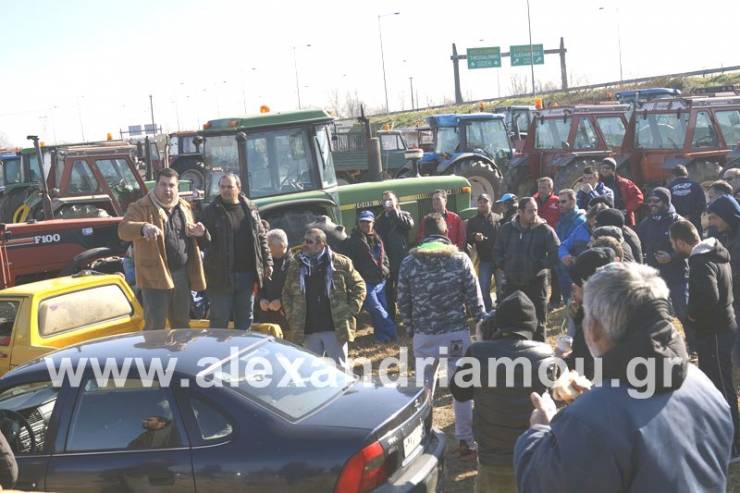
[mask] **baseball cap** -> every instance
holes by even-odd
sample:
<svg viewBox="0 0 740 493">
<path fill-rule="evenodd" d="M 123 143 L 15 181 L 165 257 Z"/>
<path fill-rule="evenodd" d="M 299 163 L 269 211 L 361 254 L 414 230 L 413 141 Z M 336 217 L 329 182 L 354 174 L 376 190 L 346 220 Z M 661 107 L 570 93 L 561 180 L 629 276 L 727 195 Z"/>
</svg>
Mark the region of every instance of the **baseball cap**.
<svg viewBox="0 0 740 493">
<path fill-rule="evenodd" d="M 500 204 L 515 200 L 517 200 L 517 196 L 511 193 L 507 193 L 502 196 L 494 203 Z"/>
<path fill-rule="evenodd" d="M 478 201 L 483 200 L 485 200 L 489 202 L 491 201 L 490 195 L 485 193 L 481 193 L 478 197 Z"/>
<path fill-rule="evenodd" d="M 368 210 L 361 211 L 358 217 L 358 221 L 375 221 L 375 217 L 373 212 Z"/>
</svg>

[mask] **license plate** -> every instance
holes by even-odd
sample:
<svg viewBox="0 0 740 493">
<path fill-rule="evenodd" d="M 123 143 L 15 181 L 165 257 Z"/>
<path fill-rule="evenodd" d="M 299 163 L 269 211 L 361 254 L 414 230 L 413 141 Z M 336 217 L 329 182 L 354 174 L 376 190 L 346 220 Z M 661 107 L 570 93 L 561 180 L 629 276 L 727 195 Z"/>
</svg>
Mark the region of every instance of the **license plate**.
<svg viewBox="0 0 740 493">
<path fill-rule="evenodd" d="M 403 439 L 404 457 L 409 457 L 414 451 L 421 443 L 423 436 L 423 427 L 421 423 L 409 434 Z"/>
</svg>

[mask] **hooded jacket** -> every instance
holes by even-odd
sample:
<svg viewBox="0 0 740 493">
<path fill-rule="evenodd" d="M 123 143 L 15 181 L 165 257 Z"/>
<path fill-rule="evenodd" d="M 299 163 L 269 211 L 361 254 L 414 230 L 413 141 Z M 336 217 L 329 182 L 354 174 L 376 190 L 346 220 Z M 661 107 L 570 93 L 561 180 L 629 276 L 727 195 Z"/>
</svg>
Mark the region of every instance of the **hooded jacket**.
<svg viewBox="0 0 740 493">
<path fill-rule="evenodd" d="M 535 425 L 523 434 L 516 443 L 514 461 L 519 493 L 597 491 L 601 493 L 669 491 L 674 492 L 724 492 L 733 434 L 733 426 L 729 408 L 722 394 L 700 370 L 689 363 L 683 340 L 672 325 L 669 305 L 666 300 L 656 300 L 634 310 L 625 335 L 602 359 L 604 384 L 585 393 L 555 415 L 549 426 Z M 631 387 L 628 368 L 634 357 L 656 362 L 655 380 L 645 378 L 644 371 L 635 371 Z"/>
<path fill-rule="evenodd" d="M 686 259 L 681 257 L 673 250 L 669 234 L 670 226 L 682 218 L 676 212 L 674 206 L 669 203 L 669 209 L 664 213 L 657 216 L 649 216 L 642 220 L 637 229 L 637 233 L 643 248 L 644 263 L 659 270 L 661 276 L 668 286 L 688 282 L 688 264 Z M 655 256 L 657 251 L 664 251 L 671 254 L 672 260 L 665 264 L 658 263 Z"/>
<path fill-rule="evenodd" d="M 542 218 L 538 217 L 535 223 L 531 227 L 526 229 L 521 227 L 518 216 L 510 222 L 503 225 L 498 236 L 494 249 L 494 260 L 497 268 L 502 269 L 506 276 L 507 282 L 521 286 L 528 284 L 538 277 L 546 274 L 548 268 L 552 268 L 558 264 L 558 249 L 560 243 L 555 232 Z"/>
<path fill-rule="evenodd" d="M 689 280 L 689 299 L 687 309 L 687 314 L 698 333 L 709 334 L 736 329 L 736 322 L 733 306 L 732 275 L 729 251 L 715 238 L 709 238 L 695 245 L 689 258 L 690 275 Z"/>
<path fill-rule="evenodd" d="M 397 290 L 397 305 L 404 325 L 410 335 L 417 333 L 433 335 L 468 330 L 466 319 L 466 309 L 477 319 L 481 319 L 484 313 L 482 295 L 472 263 L 468 256 L 462 253 L 444 236 L 430 235 L 401 262 Z"/>
</svg>

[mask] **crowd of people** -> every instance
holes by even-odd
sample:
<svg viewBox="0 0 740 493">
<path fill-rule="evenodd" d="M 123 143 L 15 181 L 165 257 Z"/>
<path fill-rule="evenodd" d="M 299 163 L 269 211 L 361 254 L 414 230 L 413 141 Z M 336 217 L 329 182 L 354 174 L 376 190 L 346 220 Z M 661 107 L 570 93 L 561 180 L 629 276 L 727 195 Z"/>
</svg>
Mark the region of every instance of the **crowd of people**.
<svg viewBox="0 0 740 493">
<path fill-rule="evenodd" d="M 345 367 L 360 311 L 368 312 L 378 344 L 395 344 L 401 329 L 412 338 L 414 356 L 433 362 L 416 369 L 430 388 L 435 388 L 437 363 L 444 356 L 454 398 L 455 432 L 460 455 L 479 459 L 478 491 L 645 491 L 658 480 L 674 491 L 719 491 L 725 482 L 728 460 L 740 452 L 737 399 L 732 358 L 740 298 L 740 207 L 740 173 L 729 169 L 723 180 L 712 183 L 706 195 L 701 185 L 691 181 L 685 165 L 675 166 L 671 183 L 644 193 L 630 180 L 617 174 L 617 162 L 607 157 L 597 167 L 585 167 L 578 187 L 555 191 L 552 178 L 542 177 L 532 198 L 505 193 L 495 202 L 485 193 L 476 197 L 477 214 L 465 222 L 447 207 L 447 193 L 441 189 L 432 194 L 432 212 L 421 219 L 414 249 L 408 241 L 415 222 L 391 190 L 382 195 L 382 212 L 359 211 L 356 226 L 348 238 L 332 248 L 323 228 L 307 228 L 300 252 L 291 253 L 285 231 L 266 228 L 254 204 L 241 193 L 240 177 L 228 173 L 219 180 L 220 194 L 194 222 L 189 204 L 177 196 L 177 173 L 170 169 L 160 171 L 154 190 L 131 206 L 119 228 L 120 239 L 133 242 L 136 283 L 141 290 L 147 330 L 186 326 L 191 290 L 208 292 L 211 327 L 249 328 L 253 322 L 280 324 L 286 338 Z M 590 380 L 621 383 L 588 390 L 575 384 L 578 399 L 558 412 L 542 382 L 519 380 L 505 388 L 487 380 L 471 389 L 453 377 L 469 368 L 471 358 L 481 361 L 483 377 L 489 375 L 485 365 L 494 357 L 524 358 L 536 364 L 558 358 Z M 631 358 L 652 358 L 671 367 L 656 377 L 653 396 L 638 400 L 627 394 Z M 547 312 L 564 304 L 568 329 L 555 348 L 546 342 Z M 471 317 L 476 321 L 478 340 L 473 341 L 468 323 Z M 706 212 L 708 228 L 701 226 Z M 699 368 L 688 364 L 693 356 Z"/>
</svg>

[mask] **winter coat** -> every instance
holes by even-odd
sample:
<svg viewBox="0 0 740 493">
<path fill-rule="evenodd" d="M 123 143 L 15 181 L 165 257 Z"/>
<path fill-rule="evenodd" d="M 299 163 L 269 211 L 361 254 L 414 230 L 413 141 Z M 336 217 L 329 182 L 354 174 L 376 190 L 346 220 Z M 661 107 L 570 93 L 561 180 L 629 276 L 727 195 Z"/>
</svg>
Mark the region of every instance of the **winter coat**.
<svg viewBox="0 0 740 493">
<path fill-rule="evenodd" d="M 376 234 L 366 235 L 357 229 L 354 229 L 351 235 L 345 243 L 344 247 L 345 253 L 352 261 L 354 267 L 360 274 L 366 283 L 378 284 L 388 277 L 390 270 L 389 260 L 385 252 L 384 244 Z"/>
<path fill-rule="evenodd" d="M 209 238 L 200 241 L 205 253 L 203 262 L 210 291 L 222 291 L 229 292 L 233 289 L 232 282 L 232 275 L 234 271 L 234 246 L 233 231 L 226 210 L 219 196 L 201 213 L 201 220 L 209 233 Z M 264 273 L 267 266 L 272 266 L 273 262 L 268 245 L 264 228 L 256 205 L 243 194 L 239 194 L 239 203 L 246 215 L 240 226 L 251 228 L 252 248 L 256 270 L 256 282 L 260 288 L 263 282 Z"/>
<path fill-rule="evenodd" d="M 687 308 L 688 316 L 698 333 L 711 334 L 728 330 L 735 330 L 736 323 L 733 305 L 733 296 L 732 287 L 733 279 L 729 251 L 715 238 L 710 238 L 701 242 L 694 247 L 689 258 L 689 298 Z"/>
<path fill-rule="evenodd" d="M 560 216 L 559 220 L 555 228 L 558 237 L 562 244 L 575 229 L 579 226 L 586 223 L 587 219 L 584 211 L 576 208 L 572 211 Z"/>
<path fill-rule="evenodd" d="M 484 315 L 484 307 L 481 291 L 470 258 L 455 247 L 447 238 L 431 234 L 416 248 L 412 249 L 401 265 L 397 288 L 397 305 L 404 325 L 410 335 L 417 333 L 435 335 L 464 330 L 468 330 L 466 313 L 466 309 L 478 320 Z"/>
<path fill-rule="evenodd" d="M 443 215 L 448 229 L 447 236 L 453 244 L 457 246 L 460 250 L 464 250 L 466 238 L 465 235 L 465 225 L 462 219 L 455 213 L 451 211 L 446 211 Z M 417 233 L 417 242 L 421 242 L 425 236 L 423 220 Z"/>
<path fill-rule="evenodd" d="M 520 286 L 526 285 L 539 276 L 546 275 L 547 269 L 554 267 L 558 262 L 558 248 L 560 243 L 554 230 L 540 217 L 534 225 L 527 229 L 521 228 L 518 217 L 501 227 L 494 249 L 494 255 L 496 267 L 504 271 L 507 282 Z"/>
<path fill-rule="evenodd" d="M 584 222 L 576 227 L 573 231 L 559 246 L 558 255 L 560 259 L 567 256 L 571 256 L 575 257 L 582 252 L 586 250 L 591 239 L 591 232 L 587 222 Z"/>
<path fill-rule="evenodd" d="M 677 213 L 692 222 L 699 232 L 701 237 L 703 230 L 701 220 L 702 213 L 706 210 L 707 206 L 706 196 L 704 191 L 700 184 L 692 181 L 687 177 L 681 177 L 676 179 L 670 184 L 671 200 Z"/>
<path fill-rule="evenodd" d="M 141 232 L 144 225 L 148 223 L 154 225 L 164 232 L 165 228 L 163 220 L 158 208 L 147 195 L 130 204 L 123 219 L 118 226 L 118 234 L 121 240 L 133 242 L 136 279 L 136 286 L 143 289 L 173 289 L 174 285 L 170 271 L 168 267 L 164 235 L 160 235 L 154 240 L 147 240 Z M 206 289 L 206 281 L 199 247 L 195 238 L 189 238 L 190 242 L 188 260 L 186 265 L 191 289 L 195 291 L 202 291 Z M 178 205 L 183 214 L 187 224 L 193 224 L 194 222 L 190 204 L 183 199 L 179 199 Z"/>
<path fill-rule="evenodd" d="M 500 228 L 500 222 L 501 216 L 494 213 L 484 216 L 479 213 L 474 217 L 468 220 L 466 230 L 467 244 L 471 246 L 475 246 L 480 261 L 489 262 L 493 260 L 493 251 L 497 235 Z M 475 233 L 480 233 L 487 238 L 480 242 L 474 241 Z"/>
<path fill-rule="evenodd" d="M 635 231 L 631 227 L 627 226 L 622 226 L 622 232 L 624 241 L 630 248 L 634 262 L 643 263 L 643 256 L 642 247 L 640 239 Z"/>
<path fill-rule="evenodd" d="M 604 196 L 608 197 L 613 205 L 614 197 L 614 192 L 602 182 L 598 182 L 595 188 L 590 192 L 586 193 L 585 191 L 579 190 L 576 197 L 577 205 L 580 209 L 587 210 L 591 200 L 597 197 Z"/>
<path fill-rule="evenodd" d="M 720 235 L 720 240 L 729 252 L 731 258 L 731 262 L 733 281 L 733 292 L 734 302 L 736 306 L 740 307 L 740 227 L 733 231 L 730 231 L 726 234 Z"/>
<path fill-rule="evenodd" d="M 366 296 L 366 285 L 359 273 L 354 268 L 352 262 L 348 257 L 331 251 L 332 275 L 329 283 L 329 294 L 331 310 L 331 316 L 334 323 L 334 329 L 340 345 L 354 340 L 356 323 L 355 318 L 360 312 Z M 290 341 L 300 345 L 303 341 L 306 318 L 306 294 L 301 290 L 300 273 L 300 263 L 294 259 L 289 265 L 282 294 L 282 302 L 290 328 L 289 337 Z"/>
<path fill-rule="evenodd" d="M 644 202 L 644 197 L 642 192 L 634 182 L 624 177 L 615 174 L 613 181 L 614 185 L 607 183 L 606 185 L 612 189 L 614 193 L 614 207 L 625 212 L 625 224 L 629 226 L 633 226 L 637 223 L 635 213 Z"/>
<path fill-rule="evenodd" d="M 533 196 L 537 202 L 539 216 L 545 220 L 550 227 L 555 228 L 560 218 L 559 197 L 555 194 L 551 194 L 544 202 L 540 200 L 539 193 L 535 193 Z"/>
<path fill-rule="evenodd" d="M 532 409 L 530 398 L 531 392 L 543 393 L 545 385 L 536 377 L 527 382 L 523 372 L 514 372 L 513 385 L 507 385 L 507 366 L 503 364 L 496 366 L 495 381 L 488 381 L 489 361 L 500 358 L 519 362 L 521 357 L 528 361 L 533 375 L 538 375 L 542 366 L 552 367 L 555 363 L 551 346 L 545 343 L 533 341 L 517 334 L 510 333 L 498 333 L 493 340 L 473 343 L 467 350 L 465 357 L 477 359 L 480 363 L 480 385 L 459 387 L 454 377 L 451 381 L 450 389 L 454 398 L 459 401 L 474 399 L 473 424 L 473 432 L 478 445 L 478 458 L 481 464 L 490 465 L 512 465 L 514 445 L 518 436 L 527 430 Z M 457 372 L 470 371 L 472 364 L 463 364 Z"/>
<path fill-rule="evenodd" d="M 669 235 L 670 226 L 681 219 L 671 205 L 666 213 L 659 216 L 649 216 L 642 220 L 638 226 L 637 233 L 642 245 L 645 263 L 659 270 L 662 278 L 670 286 L 688 281 L 688 264 L 686 259 L 681 257 L 673 250 Z M 671 261 L 665 264 L 659 264 L 654 256 L 657 251 L 664 251 L 672 255 Z"/>
<path fill-rule="evenodd" d="M 586 392 L 556 414 L 549 426 L 535 425 L 521 435 L 515 446 L 514 463 L 519 493 L 600 492 L 724 492 L 733 434 L 733 425 L 729 407 L 719 390 L 697 367 L 689 364 L 683 340 L 671 323 L 670 308 L 666 300 L 660 300 L 659 316 L 652 310 L 635 309 L 623 340 L 603 356 L 603 385 Z M 630 387 L 627 368 L 634 357 L 655 361 L 654 393 L 649 388 Z M 670 365 L 668 378 L 664 376 L 664 365 Z"/>
<path fill-rule="evenodd" d="M 389 213 L 383 212 L 376 218 L 375 227 L 375 231 L 382 239 L 390 264 L 390 269 L 394 276 L 397 275 L 400 264 L 403 259 L 408 254 L 409 234 L 410 230 L 414 227 L 414 222 L 413 218 L 409 212 L 395 209 Z"/>
<path fill-rule="evenodd" d="M 287 322 L 285 318 L 285 312 L 284 308 L 279 311 L 262 311 L 259 305 L 259 300 L 264 299 L 268 301 L 273 301 L 281 298 L 287 275 L 288 268 L 293 260 L 291 253 L 288 250 L 285 255 L 278 259 L 273 257 L 273 272 L 271 277 L 265 280 L 257 298 L 256 309 L 256 321 L 262 323 L 278 323 L 283 329 L 285 333 L 288 329 Z"/>
</svg>

